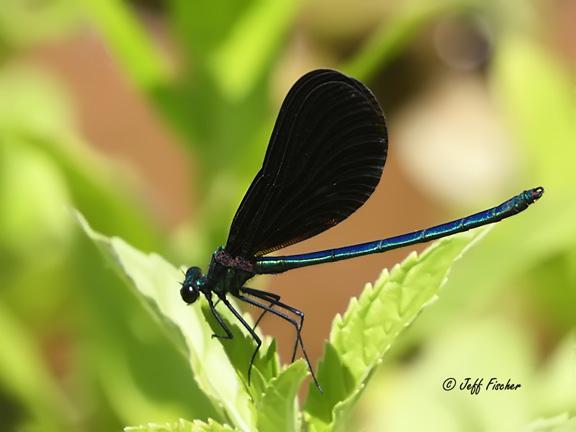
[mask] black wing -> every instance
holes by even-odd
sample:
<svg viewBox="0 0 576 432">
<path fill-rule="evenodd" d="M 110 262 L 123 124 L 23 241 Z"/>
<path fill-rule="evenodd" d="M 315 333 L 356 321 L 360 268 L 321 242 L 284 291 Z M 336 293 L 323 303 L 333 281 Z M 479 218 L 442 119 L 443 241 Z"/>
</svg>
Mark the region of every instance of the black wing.
<svg viewBox="0 0 576 432">
<path fill-rule="evenodd" d="M 380 179 L 387 154 L 387 132 L 381 108 L 370 90 L 358 81 L 333 70 L 316 70 L 306 74 L 295 83 L 284 100 L 270 140 L 262 167 L 251 184 L 233 220 L 225 249 L 233 256 L 251 257 L 260 256 L 311 237 L 341 222 L 361 206 L 372 193 Z"/>
</svg>

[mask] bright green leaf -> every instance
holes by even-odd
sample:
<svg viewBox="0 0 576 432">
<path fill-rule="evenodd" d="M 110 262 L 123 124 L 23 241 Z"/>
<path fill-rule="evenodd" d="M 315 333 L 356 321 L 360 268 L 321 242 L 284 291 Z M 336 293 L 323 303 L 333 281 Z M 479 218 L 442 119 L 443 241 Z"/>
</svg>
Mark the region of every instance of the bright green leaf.
<svg viewBox="0 0 576 432">
<path fill-rule="evenodd" d="M 576 151 L 574 145 L 576 141 L 576 103 L 574 99 L 574 82 L 568 71 L 563 69 L 559 61 L 530 39 L 516 35 L 509 35 L 500 41 L 492 76 L 496 94 L 502 103 L 509 124 L 514 135 L 523 146 L 530 158 L 529 162 L 535 178 L 547 188 L 551 190 L 571 192 L 576 184 L 576 173 L 572 162 L 576 157 Z"/>
<path fill-rule="evenodd" d="M 222 425 L 212 420 L 210 420 L 206 423 L 198 421 L 193 421 L 191 422 L 181 419 L 175 422 L 159 424 L 151 423 L 145 425 L 128 427 L 124 428 L 124 432 L 231 432 L 236 430 L 227 425 Z"/>
<path fill-rule="evenodd" d="M 100 229 L 112 232 L 118 232 L 140 247 L 155 247 L 161 242 L 156 238 L 157 229 L 151 222 L 150 217 L 129 194 L 128 188 L 118 186 L 109 162 L 98 157 L 78 136 L 71 101 L 67 98 L 65 89 L 55 80 L 31 67 L 11 66 L 0 70 L 0 141 L 5 144 L 9 153 L 34 153 L 33 163 L 42 167 L 23 167 L 23 172 L 18 174 L 18 163 L 11 167 L 19 177 L 50 175 L 46 185 L 37 181 L 33 183 L 53 190 L 44 199 L 52 200 L 52 206 L 60 212 L 67 204 L 60 201 L 67 196 Z M 68 220 L 59 213 L 58 217 L 61 224 L 67 224 Z M 10 175 L 8 168 L 2 168 L 4 175 Z M 62 191 L 62 180 L 66 183 L 66 190 Z M 24 147 L 20 151 L 9 147 Z M 30 182 L 19 182 L 24 185 Z"/>
<path fill-rule="evenodd" d="M 172 29 L 188 62 L 204 68 L 206 59 L 226 37 L 246 8 L 250 1 L 244 0 L 229 0 L 225 3 L 217 4 L 209 0 L 198 0 L 194 1 L 184 0 L 169 0 L 166 4 Z"/>
<path fill-rule="evenodd" d="M 299 1 L 289 0 L 277 0 L 272 2 L 264 0 L 252 2 L 251 8 L 245 11 L 243 15 L 235 23 L 227 38 L 215 53 L 212 62 L 212 70 L 223 93 L 232 99 L 238 100 L 250 92 L 276 53 L 283 36 L 292 22 L 299 5 Z"/>
<path fill-rule="evenodd" d="M 52 0 L 41 5 L 21 0 L 3 0 L 0 9 L 0 51 L 7 45 L 15 48 L 19 48 L 41 43 L 45 43 L 49 40 L 61 38 L 67 36 L 79 22 L 76 5 L 72 0 Z"/>
<path fill-rule="evenodd" d="M 546 415 L 557 412 L 572 412 L 576 411 L 576 384 L 575 361 L 576 337 L 572 334 L 564 339 L 549 356 L 546 363 L 542 365 L 538 376 L 533 385 L 535 391 L 531 393 L 533 408 L 536 413 L 540 415 Z"/>
<path fill-rule="evenodd" d="M 134 82 L 143 89 L 150 89 L 165 85 L 169 79 L 168 64 L 157 49 L 153 46 L 152 42 L 130 9 L 127 3 L 117 0 L 84 0 L 84 6 L 90 18 L 95 24 L 110 48 L 117 56 L 118 60 L 129 74 Z"/>
<path fill-rule="evenodd" d="M 215 405 L 220 406 L 232 423 L 242 430 L 254 430 L 255 414 L 251 405 L 249 396 L 244 385 L 239 379 L 221 344 L 211 338 L 212 330 L 202 313 L 200 301 L 191 306 L 186 306 L 179 296 L 178 283 L 182 278 L 182 273 L 157 254 L 145 254 L 137 250 L 119 238 L 108 238 L 92 230 L 84 219 L 78 214 L 79 220 L 84 230 L 110 261 L 112 265 L 128 282 L 157 318 L 166 325 L 169 334 L 174 340 L 177 346 L 189 359 L 195 378 L 200 388 L 213 400 Z M 221 315 L 228 317 L 225 311 Z"/>
<path fill-rule="evenodd" d="M 290 432 L 300 430 L 300 422 L 296 397 L 302 381 L 307 375 L 307 366 L 304 361 L 298 360 L 290 365 L 269 382 L 265 390 L 257 404 L 258 414 L 258 432 Z"/>
<path fill-rule="evenodd" d="M 529 392 L 539 391 L 531 384 L 537 360 L 529 331 L 508 318 L 502 318 L 495 314 L 486 318 L 487 311 L 481 319 L 479 315 L 462 318 L 462 322 L 437 330 L 432 337 L 420 345 L 420 351 L 409 364 L 396 364 L 386 369 L 387 376 L 375 377 L 368 390 L 362 407 L 368 422 L 374 430 L 392 430 L 396 432 L 406 432 L 423 429 L 429 432 L 472 430 L 497 432 L 520 431 L 532 418 L 528 410 Z M 522 384 L 516 391 L 495 391 L 486 387 L 492 377 L 505 384 L 509 378 L 513 384 Z M 473 381 L 483 379 L 481 392 L 472 396 L 469 390 L 460 390 L 460 386 L 468 376 Z M 449 377 L 456 379 L 457 385 L 452 391 L 443 391 L 442 384 Z M 440 304 L 446 298 L 443 292 Z"/>
<path fill-rule="evenodd" d="M 251 370 L 251 380 L 249 383 L 248 374 L 249 364 L 256 347 L 251 335 L 239 326 L 237 319 L 226 310 L 219 309 L 221 313 L 222 318 L 233 335 L 233 340 L 221 339 L 213 339 L 220 342 L 228 358 L 235 369 L 237 374 L 245 385 L 253 401 L 258 401 L 267 384 L 277 373 L 278 369 L 278 360 L 275 343 L 270 342 L 270 339 L 260 335 L 263 342 L 261 349 L 258 352 Z M 223 330 L 212 314 L 208 306 L 205 303 L 202 307 L 202 312 L 206 321 L 210 326 L 213 334 L 223 334 Z M 246 321 L 251 324 L 250 318 L 245 316 Z"/>
<path fill-rule="evenodd" d="M 571 417 L 566 413 L 565 413 L 552 418 L 540 419 L 532 423 L 526 428 L 526 432 L 576 432 L 576 417 Z"/>
<path fill-rule="evenodd" d="M 333 322 L 330 339 L 326 346 L 325 355 L 318 368 L 318 377 L 325 390 L 325 394 L 321 395 L 311 389 L 305 406 L 311 426 L 317 431 L 328 430 L 345 430 L 345 421 L 351 409 L 371 375 L 402 330 L 412 322 L 425 306 L 434 301 L 441 286 L 445 283 L 450 267 L 485 231 L 477 231 L 465 233 L 435 242 L 419 256 L 415 252 L 410 255 L 400 264 L 394 267 L 391 272 L 384 271 L 374 285 L 368 284 L 359 299 L 352 299 L 344 317 L 337 316 Z"/>
<path fill-rule="evenodd" d="M 24 258 L 45 260 L 57 258 L 65 251 L 70 229 L 69 221 L 65 216 L 64 208 L 69 201 L 67 186 L 57 166 L 53 160 L 33 146 L 27 145 L 15 137 L 10 140 L 0 140 L 0 244 L 14 256 Z"/>
<path fill-rule="evenodd" d="M 73 415 L 72 406 L 52 376 L 34 342 L 25 329 L 20 326 L 15 317 L 0 302 L 0 331 L 3 347 L 0 351 L 0 387 L 18 400 L 28 410 L 34 424 L 42 430 L 49 431 L 57 431 L 71 425 Z"/>
<path fill-rule="evenodd" d="M 75 128 L 74 117 L 71 104 L 66 95 L 64 88 L 55 80 L 33 67 L 18 65 L 10 65 L 0 69 L 0 95 L 0 133 L 21 131 L 40 137 L 51 138 L 69 136 Z"/>
</svg>

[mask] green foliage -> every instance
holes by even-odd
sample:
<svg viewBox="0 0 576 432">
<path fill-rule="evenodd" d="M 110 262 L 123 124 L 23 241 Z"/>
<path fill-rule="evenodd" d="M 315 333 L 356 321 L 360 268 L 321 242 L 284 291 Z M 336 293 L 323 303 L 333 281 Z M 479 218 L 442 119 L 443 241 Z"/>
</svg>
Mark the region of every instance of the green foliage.
<svg viewBox="0 0 576 432">
<path fill-rule="evenodd" d="M 17 0 L 3 0 L 0 10 L 0 59 L 3 59 L 6 52 L 13 52 L 19 49 L 31 46 L 37 43 L 61 37 L 68 33 L 77 24 L 77 9 L 71 0 L 53 0 L 38 7 L 34 3 Z"/>
<path fill-rule="evenodd" d="M 213 405 L 223 411 L 224 418 L 240 430 L 279 431 L 299 431 L 300 421 L 297 406 L 297 392 L 306 374 L 306 367 L 303 361 L 298 361 L 279 372 L 274 344 L 268 344 L 255 362 L 254 380 L 249 386 L 245 369 L 255 345 L 244 330 L 239 329 L 229 311 L 222 310 L 223 317 L 234 331 L 234 340 L 217 343 L 211 340 L 212 333 L 219 330 L 215 324 L 209 325 L 210 311 L 202 307 L 203 300 L 187 307 L 179 298 L 174 281 L 182 278 L 177 270 L 156 254 L 144 254 L 118 238 L 108 238 L 92 230 L 82 217 L 78 216 L 83 229 L 102 251 L 112 265 L 144 301 L 153 315 L 163 323 L 176 348 L 187 357 L 200 390 L 212 400 Z M 433 300 L 446 278 L 451 265 L 477 237 L 479 233 L 467 233 L 437 242 L 421 255 L 412 254 L 389 274 L 385 271 L 373 287 L 369 283 L 358 300 L 352 300 L 346 313 L 334 321 L 324 360 L 319 364 L 318 377 L 324 388 L 324 393 L 319 393 L 312 383 L 305 407 L 307 426 L 316 431 L 343 430 L 353 407 L 376 367 L 402 330 L 411 323 L 422 309 Z"/>
<path fill-rule="evenodd" d="M 67 423 L 62 419 L 68 419 L 71 415 L 71 405 L 45 366 L 32 338 L 4 306 L 0 303 L 0 332 L 3 336 L 2 343 L 11 349 L 4 349 L 0 359 L 0 382 L 5 390 L 13 394 L 20 399 L 26 401 L 26 405 L 33 410 L 33 414 L 44 431 L 60 431 Z"/>
<path fill-rule="evenodd" d="M 468 320 L 463 318 L 453 325 L 445 327 L 441 330 L 435 329 L 436 338 L 427 340 L 420 353 L 417 361 L 406 366 L 392 365 L 373 379 L 381 386 L 371 386 L 367 390 L 363 406 L 364 421 L 376 430 L 413 431 L 426 424 L 429 431 L 435 432 L 466 429 L 472 419 L 479 430 L 501 431 L 528 430 L 534 419 L 553 417 L 559 412 L 571 413 L 576 405 L 576 377 L 573 373 L 575 338 L 570 336 L 565 338 L 544 364 L 538 364 L 538 348 L 533 343 L 530 330 L 522 327 L 508 317 L 495 315 L 472 319 L 473 315 L 468 314 Z M 474 395 L 457 387 L 450 391 L 441 390 L 442 382 L 452 376 L 460 386 L 465 377 L 470 377 L 473 383 L 478 377 L 484 379 L 480 392 Z M 509 380 L 522 385 L 515 391 L 494 391 L 485 389 L 487 382 L 492 376 L 505 383 Z M 433 314 L 446 299 L 443 294 L 441 300 L 421 318 Z M 425 320 L 418 320 L 415 325 L 421 325 Z M 470 258 L 471 254 L 462 260 L 462 264 Z"/>
<path fill-rule="evenodd" d="M 146 425 L 130 427 L 125 427 L 124 432 L 227 432 L 235 430 L 226 425 L 222 425 L 210 420 L 206 423 L 199 421 L 190 422 L 180 419 L 179 421 L 172 423 L 168 423 L 160 424 L 150 423 Z"/>
<path fill-rule="evenodd" d="M 542 419 L 534 422 L 527 428 L 527 432 L 572 432 L 576 431 L 576 418 L 570 417 L 566 413 L 552 418 Z"/>
<path fill-rule="evenodd" d="M 351 430 L 367 424 L 373 430 L 486 430 L 573 431 L 576 411 L 573 339 L 565 335 L 576 325 L 572 306 L 576 300 L 576 204 L 573 199 L 576 128 L 572 78 L 539 38 L 531 3 L 469 0 L 413 1 L 388 11 L 365 40 L 346 41 L 338 51 L 350 54 L 338 68 L 364 80 L 375 80 L 393 60 L 407 58 L 424 30 L 456 13 L 471 13 L 490 28 L 493 57 L 483 76 L 500 111 L 500 119 L 516 145 L 519 164 L 514 175 L 520 187 L 542 184 L 546 189 L 545 200 L 512 222 L 499 224 L 455 266 L 438 302 L 415 320 L 421 308 L 435 298 L 448 267 L 470 239 L 465 236 L 437 244 L 419 257 L 412 256 L 368 287 L 333 326 L 318 373 L 326 393 L 311 387 L 301 412 L 297 395 L 307 371 L 302 360 L 286 367 L 279 364 L 274 341 L 266 339 L 247 386 L 247 364 L 254 345 L 223 309 L 236 338 L 232 343 L 215 341 L 209 336 L 218 329 L 205 305 L 184 306 L 176 292 L 181 273 L 152 251 L 201 264 L 224 236 L 236 205 L 261 161 L 272 125 L 270 78 L 276 74 L 288 34 L 301 38 L 311 24 L 301 21 L 307 3 L 298 1 L 231 0 L 223 6 L 211 1 L 171 0 L 165 3 L 166 22 L 174 44 L 174 58 L 158 44 L 131 3 L 118 0 L 48 1 L 3 0 L 0 9 L 0 378 L 0 427 L 4 430 L 118 430 L 120 425 L 153 423 L 127 430 Z M 128 85 L 142 92 L 195 162 L 198 170 L 196 217 L 179 252 L 155 221 L 152 210 L 141 203 L 137 183 L 126 186 L 125 175 L 114 162 L 97 155 L 82 136 L 66 82 L 38 66 L 35 55 L 47 44 L 65 38 L 82 38 L 95 31 L 125 73 Z M 520 373 L 524 392 L 498 399 L 486 394 L 477 399 L 437 390 L 445 374 L 486 375 Z M 105 237 L 86 227 L 93 239 L 78 234 L 68 209 L 77 207 L 98 231 L 120 237 Z M 124 281 L 104 269 L 92 240 Z M 412 351 L 422 352 L 408 366 L 401 360 Z M 312 45 L 326 44 L 321 35 Z M 375 372 L 384 358 L 387 366 Z M 308 64 L 325 62 L 320 56 Z"/>
<path fill-rule="evenodd" d="M 279 372 L 274 343 L 264 346 L 254 366 L 252 386 L 247 385 L 247 365 L 255 346 L 248 336 L 239 329 L 230 311 L 219 309 L 232 330 L 236 340 L 232 343 L 225 341 L 219 343 L 211 337 L 214 332 L 221 332 L 213 322 L 212 327 L 207 319 L 209 312 L 202 310 L 201 301 L 189 307 L 182 303 L 174 284 L 182 277 L 180 272 L 156 254 L 147 255 L 135 249 L 119 238 L 107 238 L 93 231 L 81 218 L 85 230 L 110 260 L 112 265 L 136 290 L 156 318 L 161 321 L 174 342 L 176 349 L 187 357 L 200 390 L 204 392 L 227 420 L 242 430 L 255 430 L 257 425 L 270 427 L 273 418 L 277 430 L 293 430 L 296 424 L 295 399 L 299 385 L 306 375 L 306 366 L 300 361 Z"/>
<path fill-rule="evenodd" d="M 83 5 L 93 21 L 97 23 L 102 35 L 110 47 L 114 50 L 117 57 L 135 84 L 144 88 L 157 88 L 166 84 L 169 79 L 168 65 L 159 52 L 152 47 L 145 33 L 129 8 L 124 2 L 117 0 L 86 0 Z"/>
<path fill-rule="evenodd" d="M 351 75 L 363 80 L 369 80 L 383 66 L 391 62 L 400 55 L 413 38 L 427 25 L 435 19 L 445 14 L 456 13 L 467 7 L 467 2 L 448 0 L 443 0 L 438 2 L 408 2 L 401 8 L 392 22 L 383 23 L 374 33 L 369 40 L 362 48 L 347 64 L 343 65 L 343 70 Z"/>
<path fill-rule="evenodd" d="M 234 24 L 229 34 L 212 55 L 211 67 L 215 80 L 220 88 L 221 92 L 227 99 L 240 100 L 253 90 L 260 80 L 264 71 L 269 67 L 270 60 L 274 58 L 284 35 L 293 21 L 299 2 L 292 0 L 280 0 L 273 3 L 265 1 L 255 1 L 239 18 Z M 229 74 L 232 69 L 235 74 Z"/>
<path fill-rule="evenodd" d="M 157 319 L 162 320 L 166 327 L 171 328 L 168 334 L 172 337 L 178 350 L 188 358 L 198 385 L 206 394 L 219 403 L 216 407 L 222 409 L 229 420 L 245 429 L 250 429 L 254 425 L 253 414 L 248 402 L 248 394 L 242 384 L 236 379 L 234 369 L 221 344 L 212 342 L 212 329 L 202 315 L 200 302 L 188 308 L 174 292 L 174 285 L 182 276 L 179 270 L 173 267 L 159 256 L 154 254 L 150 255 L 144 254 L 118 238 L 109 239 L 96 233 L 83 223 L 85 229 L 90 235 L 112 260 L 111 264 L 127 279 L 140 295 Z"/>
<path fill-rule="evenodd" d="M 519 141 L 523 143 L 526 157 L 536 177 L 541 179 L 555 194 L 565 194 L 576 182 L 576 173 L 572 168 L 571 159 L 575 152 L 573 144 L 576 139 L 576 109 L 573 98 L 573 85 L 571 77 L 552 56 L 532 41 L 520 35 L 510 35 L 501 41 L 495 67 L 493 71 L 495 89 L 498 93 L 506 119 L 510 124 Z"/>
<path fill-rule="evenodd" d="M 351 409 L 361 394 L 368 380 L 402 330 L 413 321 L 424 307 L 436 299 L 438 291 L 445 281 L 451 265 L 464 251 L 478 235 L 478 233 L 461 235 L 438 241 L 419 256 L 415 252 L 409 256 L 389 273 L 385 270 L 373 286 L 368 284 L 359 298 L 353 299 L 343 317 L 337 316 L 333 323 L 329 341 L 325 349 L 325 359 L 319 364 L 318 377 L 325 384 L 327 394 L 321 395 L 310 390 L 305 409 L 310 416 L 314 431 L 346 430 L 346 421 L 349 417 Z"/>
</svg>

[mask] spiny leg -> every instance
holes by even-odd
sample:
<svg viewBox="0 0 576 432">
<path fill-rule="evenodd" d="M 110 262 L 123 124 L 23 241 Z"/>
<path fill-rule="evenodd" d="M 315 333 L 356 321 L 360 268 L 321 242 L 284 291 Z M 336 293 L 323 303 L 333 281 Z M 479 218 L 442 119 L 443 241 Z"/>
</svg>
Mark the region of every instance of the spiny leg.
<svg viewBox="0 0 576 432">
<path fill-rule="evenodd" d="M 278 301 L 273 301 L 275 302 L 271 302 L 271 306 L 273 305 L 278 306 L 298 316 L 299 320 L 297 329 L 301 332 L 303 327 L 304 319 L 304 313 L 301 311 L 293 307 Z M 266 292 L 252 289 L 248 289 L 252 292 L 246 291 L 253 296 L 265 300 L 269 300 L 268 295 L 271 294 Z M 298 340 L 296 337 L 292 353 L 291 362 L 294 362 L 296 356 L 298 344 Z"/>
<path fill-rule="evenodd" d="M 280 296 L 275 294 L 264 291 L 253 289 L 254 288 L 242 287 L 241 291 L 260 299 L 270 301 L 271 302 L 269 307 L 278 306 L 289 311 L 289 312 L 293 313 L 299 317 L 299 324 L 297 328 L 301 333 L 304 321 L 304 313 L 301 311 L 293 307 L 280 302 Z M 298 344 L 298 339 L 296 338 L 293 349 L 291 358 L 291 362 L 294 362 L 296 356 Z M 259 319 L 268 311 L 264 310 L 260 315 Z M 274 299 L 271 301 L 270 298 Z"/>
<path fill-rule="evenodd" d="M 262 292 L 264 291 L 257 291 L 268 295 L 265 297 L 258 297 L 264 300 L 270 301 L 269 308 L 273 308 L 275 304 L 279 304 L 280 296 L 276 294 L 272 293 Z M 255 329 L 263 318 L 267 311 L 268 310 L 263 310 L 257 319 L 252 328 Z M 240 289 L 240 290 L 249 294 L 252 295 L 251 291 L 256 291 L 258 290 L 253 290 L 249 288 L 244 287 Z"/>
<path fill-rule="evenodd" d="M 240 322 L 246 329 L 250 334 L 256 342 L 257 346 L 251 358 L 248 370 L 248 384 L 250 384 L 251 378 L 251 369 L 256 356 L 261 346 L 262 342 L 258 335 L 256 333 L 244 319 L 240 313 L 231 305 L 225 297 L 219 297 L 222 301 Z"/>
<path fill-rule="evenodd" d="M 305 360 L 311 373 L 313 379 L 318 389 L 322 392 L 322 389 L 317 379 L 305 349 L 304 346 L 298 324 L 294 319 L 287 315 L 281 312 L 268 307 L 264 304 L 256 301 L 248 297 L 246 297 L 240 294 L 235 294 L 235 297 L 258 308 L 263 309 L 287 321 L 292 324 L 295 328 L 297 333 L 297 342 L 299 342 L 303 352 Z"/>
<path fill-rule="evenodd" d="M 233 335 L 229 328 L 227 326 L 224 321 L 220 315 L 217 311 L 214 304 L 213 303 L 211 297 L 208 296 L 206 297 L 210 307 L 212 313 L 223 330 L 225 331 L 226 335 L 219 335 L 215 333 L 210 337 L 214 338 L 215 337 L 221 339 L 233 339 Z"/>
</svg>

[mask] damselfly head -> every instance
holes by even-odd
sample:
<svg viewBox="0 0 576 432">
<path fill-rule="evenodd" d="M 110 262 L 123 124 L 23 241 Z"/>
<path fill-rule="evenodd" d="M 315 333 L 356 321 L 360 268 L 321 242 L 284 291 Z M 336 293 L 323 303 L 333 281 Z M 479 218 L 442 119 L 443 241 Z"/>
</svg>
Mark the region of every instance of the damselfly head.
<svg viewBox="0 0 576 432">
<path fill-rule="evenodd" d="M 186 272 L 184 281 L 180 290 L 181 297 L 187 304 L 191 304 L 195 302 L 198 298 L 201 290 L 205 282 L 205 278 L 202 274 L 201 268 L 196 267 L 190 267 Z"/>
</svg>

